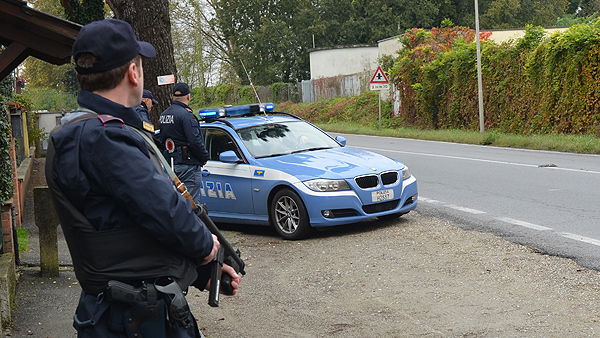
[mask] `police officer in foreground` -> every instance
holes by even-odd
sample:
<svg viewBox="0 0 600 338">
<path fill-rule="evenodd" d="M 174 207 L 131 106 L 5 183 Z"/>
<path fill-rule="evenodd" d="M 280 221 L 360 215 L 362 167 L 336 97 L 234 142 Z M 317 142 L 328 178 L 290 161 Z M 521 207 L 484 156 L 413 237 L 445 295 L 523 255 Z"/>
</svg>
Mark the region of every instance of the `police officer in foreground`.
<svg viewBox="0 0 600 338">
<path fill-rule="evenodd" d="M 173 100 L 172 105 L 165 110 L 161 115 L 159 120 L 160 126 L 160 132 L 158 138 L 163 147 L 163 153 L 166 159 L 174 164 L 174 171 L 180 179 L 186 186 L 192 197 L 197 204 L 201 204 L 200 197 L 201 176 L 200 167 L 207 162 L 209 155 L 205 147 L 203 137 L 200 128 L 199 120 L 195 116 L 192 110 L 188 105 L 191 99 L 191 95 L 189 87 L 186 83 L 181 82 L 175 84 L 173 88 Z"/>
<path fill-rule="evenodd" d="M 149 113 L 154 105 L 158 104 L 158 101 L 154 97 L 150 90 L 144 89 L 142 95 L 141 104 L 136 107 L 136 111 L 142 120 L 143 121 L 150 122 L 150 117 Z"/>
<path fill-rule="evenodd" d="M 73 57 L 81 90 L 78 97 L 79 109 L 65 116 L 61 125 L 51 133 L 46 164 L 46 176 L 82 291 L 73 324 L 80 337 L 199 337 L 200 333 L 184 297 L 188 287 L 207 288 L 210 277 L 205 265 L 215 257 L 220 243 L 194 214 L 188 201 L 178 194 L 155 161 L 157 157 L 147 145 L 143 132 L 153 129 L 139 118 L 134 108 L 140 103 L 143 86 L 143 57 L 154 57 L 156 52 L 151 44 L 137 40 L 130 25 L 122 20 L 109 19 L 90 23 L 82 28 L 73 46 Z M 235 295 L 241 279 L 230 266 L 224 265 L 222 271 L 230 275 Z"/>
</svg>

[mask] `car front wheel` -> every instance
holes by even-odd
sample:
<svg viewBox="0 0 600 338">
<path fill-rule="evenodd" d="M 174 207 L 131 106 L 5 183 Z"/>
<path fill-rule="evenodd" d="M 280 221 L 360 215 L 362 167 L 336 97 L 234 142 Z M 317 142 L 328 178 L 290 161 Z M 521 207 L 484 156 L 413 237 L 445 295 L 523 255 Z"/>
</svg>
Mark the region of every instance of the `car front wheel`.
<svg viewBox="0 0 600 338">
<path fill-rule="evenodd" d="M 271 202 L 270 211 L 270 222 L 282 238 L 289 240 L 298 240 L 306 237 L 311 233 L 311 229 L 305 206 L 299 196 L 293 191 L 289 189 L 282 189 L 275 194 Z"/>
</svg>

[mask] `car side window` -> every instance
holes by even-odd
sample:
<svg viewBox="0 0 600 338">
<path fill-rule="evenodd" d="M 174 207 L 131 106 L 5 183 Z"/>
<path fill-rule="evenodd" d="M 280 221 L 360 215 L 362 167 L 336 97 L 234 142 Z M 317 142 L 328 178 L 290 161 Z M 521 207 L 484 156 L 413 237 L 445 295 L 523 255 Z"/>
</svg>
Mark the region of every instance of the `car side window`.
<svg viewBox="0 0 600 338">
<path fill-rule="evenodd" d="M 235 152 L 237 156 L 241 159 L 243 158 L 240 153 L 233 138 L 225 131 L 221 129 L 215 128 L 208 128 L 204 130 L 205 138 L 205 142 L 206 148 L 209 154 L 209 160 L 215 161 L 219 161 L 219 155 L 223 152 L 231 150 Z"/>
</svg>

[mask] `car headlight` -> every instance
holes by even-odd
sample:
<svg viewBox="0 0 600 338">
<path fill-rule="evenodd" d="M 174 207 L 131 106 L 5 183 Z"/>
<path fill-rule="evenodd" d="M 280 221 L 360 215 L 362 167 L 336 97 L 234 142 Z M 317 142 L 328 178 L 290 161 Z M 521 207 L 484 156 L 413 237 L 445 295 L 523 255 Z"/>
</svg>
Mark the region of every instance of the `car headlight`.
<svg viewBox="0 0 600 338">
<path fill-rule="evenodd" d="M 402 170 L 402 178 L 404 179 L 408 179 L 410 176 L 411 178 L 411 174 L 408 168 L 408 167 L 405 166 Z"/>
<path fill-rule="evenodd" d="M 333 191 L 350 190 L 349 186 L 345 180 L 340 180 L 318 179 L 315 179 L 302 182 L 310 189 L 314 191 L 320 191 L 318 192 L 329 191 Z"/>
</svg>

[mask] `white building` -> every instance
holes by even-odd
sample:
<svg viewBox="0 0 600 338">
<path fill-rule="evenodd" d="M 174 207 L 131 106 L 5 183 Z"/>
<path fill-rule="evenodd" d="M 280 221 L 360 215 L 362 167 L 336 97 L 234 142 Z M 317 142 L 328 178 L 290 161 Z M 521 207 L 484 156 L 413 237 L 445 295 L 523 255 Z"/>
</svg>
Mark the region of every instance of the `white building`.
<svg viewBox="0 0 600 338">
<path fill-rule="evenodd" d="M 45 134 L 47 136 L 56 126 L 60 124 L 60 120 L 65 113 L 59 112 L 50 112 L 46 110 L 35 111 L 38 118 L 38 128 L 42 130 Z M 48 142 L 47 138 L 41 140 L 41 147 L 42 147 L 41 151 L 47 150 Z"/>
<path fill-rule="evenodd" d="M 342 75 L 350 75 L 363 72 L 371 68 L 376 69 L 379 52 L 378 46 L 374 45 L 354 45 L 350 46 L 325 48 L 320 48 L 309 51 L 311 79 L 316 79 L 334 77 Z"/>
</svg>

